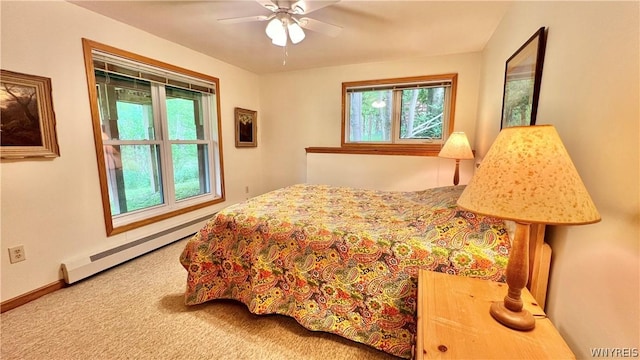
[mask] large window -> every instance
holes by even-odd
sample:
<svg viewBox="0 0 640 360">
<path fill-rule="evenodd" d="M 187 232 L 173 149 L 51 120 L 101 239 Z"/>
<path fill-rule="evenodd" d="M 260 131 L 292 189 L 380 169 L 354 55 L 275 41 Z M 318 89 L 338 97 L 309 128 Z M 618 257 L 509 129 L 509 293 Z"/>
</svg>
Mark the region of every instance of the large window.
<svg viewBox="0 0 640 360">
<path fill-rule="evenodd" d="M 343 114 L 342 129 L 342 148 L 348 152 L 376 153 L 437 154 L 442 144 L 453 128 L 457 79 L 457 74 L 438 75 L 352 82 L 342 83 Z"/>
<path fill-rule="evenodd" d="M 218 107 L 218 79 L 189 71 L 90 41 L 84 40 L 87 71 L 107 233 L 111 235 L 222 201 L 223 193 Z"/>
</svg>

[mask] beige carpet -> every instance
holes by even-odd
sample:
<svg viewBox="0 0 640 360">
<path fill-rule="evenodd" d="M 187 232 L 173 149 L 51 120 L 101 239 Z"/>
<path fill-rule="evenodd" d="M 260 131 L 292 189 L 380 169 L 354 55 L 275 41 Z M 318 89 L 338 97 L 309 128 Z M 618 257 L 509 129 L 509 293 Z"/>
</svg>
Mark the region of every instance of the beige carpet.
<svg viewBox="0 0 640 360">
<path fill-rule="evenodd" d="M 258 316 L 251 314 L 243 304 L 231 301 L 215 301 L 189 308 L 182 303 L 187 274 L 179 263 L 179 255 L 187 240 L 182 240 L 69 287 L 45 296 L 1 315 L 1 356 L 2 360 L 17 359 L 243 359 L 398 359 L 367 346 L 353 342 L 334 335 L 306 330 L 291 318 L 275 315 Z"/>
</svg>

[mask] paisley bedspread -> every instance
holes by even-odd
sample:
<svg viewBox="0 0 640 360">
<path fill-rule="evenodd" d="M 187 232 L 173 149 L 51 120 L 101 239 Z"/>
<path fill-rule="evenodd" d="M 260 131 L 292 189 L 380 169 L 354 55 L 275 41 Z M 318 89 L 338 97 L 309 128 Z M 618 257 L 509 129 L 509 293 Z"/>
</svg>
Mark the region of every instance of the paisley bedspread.
<svg viewBox="0 0 640 360">
<path fill-rule="evenodd" d="M 213 299 L 234 299 L 246 304 L 250 311 L 257 314 L 283 314 L 294 318 L 309 330 L 330 332 L 403 358 L 410 358 L 416 331 L 417 272 L 419 268 L 504 282 L 510 243 L 503 221 L 467 212 L 456 207 L 455 202 L 463 190 L 462 186 L 437 188 L 413 192 L 387 192 L 318 185 L 299 184 L 270 192 L 220 211 L 188 242 L 179 259 L 188 273 L 185 301 L 190 305 L 202 303 Z"/>
</svg>

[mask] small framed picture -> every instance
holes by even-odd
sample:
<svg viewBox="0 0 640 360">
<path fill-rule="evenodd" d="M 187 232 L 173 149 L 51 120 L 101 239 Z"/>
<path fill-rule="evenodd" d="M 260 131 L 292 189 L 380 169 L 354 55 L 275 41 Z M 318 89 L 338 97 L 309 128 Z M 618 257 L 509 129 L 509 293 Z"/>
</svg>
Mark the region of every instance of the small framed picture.
<svg viewBox="0 0 640 360">
<path fill-rule="evenodd" d="M 506 61 L 501 125 L 501 129 L 506 127 L 535 125 L 537 112 L 546 42 L 545 28 L 543 26 L 537 31 Z"/>
<path fill-rule="evenodd" d="M 56 157 L 60 156 L 55 127 L 55 117 L 53 108 L 51 82 L 50 78 L 24 74 L 0 69 L 0 129 L 1 133 L 0 154 L 1 159 L 15 159 L 37 157 Z"/>
<path fill-rule="evenodd" d="M 235 142 L 236 147 L 257 147 L 257 112 L 254 111 L 235 107 L 235 133 L 236 137 Z"/>
</svg>

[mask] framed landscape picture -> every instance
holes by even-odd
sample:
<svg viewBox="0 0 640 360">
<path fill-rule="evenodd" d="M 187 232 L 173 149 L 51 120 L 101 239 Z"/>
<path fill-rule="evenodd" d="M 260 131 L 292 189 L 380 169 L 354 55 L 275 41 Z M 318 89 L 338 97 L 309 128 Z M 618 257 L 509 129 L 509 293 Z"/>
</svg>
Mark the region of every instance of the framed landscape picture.
<svg viewBox="0 0 640 360">
<path fill-rule="evenodd" d="M 0 156 L 4 159 L 14 159 L 36 157 L 56 157 L 60 155 L 55 128 L 55 118 L 51 94 L 51 82 L 50 78 L 24 74 L 0 69 L 0 129 L 1 133 L 0 144 Z"/>
<path fill-rule="evenodd" d="M 257 112 L 255 111 L 239 108 L 235 108 L 235 132 L 236 136 L 235 143 L 236 147 L 257 147 Z"/>
<path fill-rule="evenodd" d="M 546 41 L 545 27 L 542 27 L 532 36 L 506 61 L 503 100 L 501 124 L 501 129 L 506 127 L 534 125 L 536 120 L 537 111 Z"/>
</svg>

